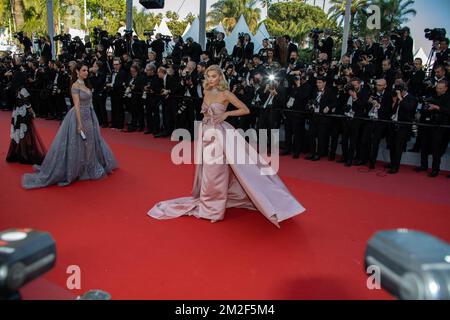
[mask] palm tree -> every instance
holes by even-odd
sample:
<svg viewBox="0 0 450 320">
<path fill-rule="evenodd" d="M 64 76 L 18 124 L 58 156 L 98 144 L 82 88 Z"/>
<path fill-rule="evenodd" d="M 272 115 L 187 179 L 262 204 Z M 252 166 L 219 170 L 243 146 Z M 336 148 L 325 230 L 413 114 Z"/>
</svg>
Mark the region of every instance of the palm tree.
<svg viewBox="0 0 450 320">
<path fill-rule="evenodd" d="M 10 0 L 11 2 L 11 6 L 14 24 L 16 29 L 18 29 L 23 25 L 25 20 L 24 13 L 25 9 L 24 0 Z"/>
<path fill-rule="evenodd" d="M 372 0 L 371 4 L 377 5 L 381 10 L 381 26 L 382 32 L 390 31 L 400 27 L 409 21 L 410 17 L 417 14 L 416 10 L 411 7 L 415 4 L 415 0 Z"/>
<path fill-rule="evenodd" d="M 209 21 L 209 25 L 218 25 L 221 21 L 224 27 L 227 32 L 231 32 L 233 28 L 236 24 L 240 16 L 243 15 L 249 27 L 252 32 L 256 31 L 261 14 L 261 9 L 255 7 L 258 1 L 259 0 L 219 0 L 211 6 L 212 10 L 208 14 Z"/>
<path fill-rule="evenodd" d="M 329 18 L 337 23 L 341 26 L 343 22 L 345 14 L 346 8 L 346 0 L 328 0 L 331 6 L 328 12 Z M 354 21 L 356 15 L 361 14 L 367 6 L 368 0 L 352 0 L 351 11 L 351 21 Z"/>
</svg>

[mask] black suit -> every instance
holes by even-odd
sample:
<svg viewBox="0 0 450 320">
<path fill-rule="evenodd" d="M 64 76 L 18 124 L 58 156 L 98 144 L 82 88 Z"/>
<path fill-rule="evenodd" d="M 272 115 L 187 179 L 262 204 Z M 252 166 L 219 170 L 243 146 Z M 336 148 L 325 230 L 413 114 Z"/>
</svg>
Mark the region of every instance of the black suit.
<svg viewBox="0 0 450 320">
<path fill-rule="evenodd" d="M 44 43 L 43 48 L 42 46 L 41 56 L 43 56 L 44 57 L 46 62 L 47 62 L 52 59 L 52 48 L 51 44 Z"/>
<path fill-rule="evenodd" d="M 361 139 L 363 131 L 364 131 L 365 121 L 357 118 L 366 118 L 368 113 L 368 105 L 369 93 L 365 88 L 361 88 L 361 90 L 357 94 L 357 100 L 352 101 L 352 110 L 356 119 L 352 119 L 350 122 L 350 136 L 348 150 L 347 161 L 347 165 L 351 165 L 355 156 L 355 150 L 356 152 L 356 157 L 363 162 L 366 157 L 368 152 L 367 148 L 362 148 L 362 139 Z"/>
<path fill-rule="evenodd" d="M 315 111 L 311 120 L 310 129 L 310 139 L 311 151 L 316 157 L 320 157 L 328 153 L 328 144 L 329 132 L 331 121 L 330 117 L 325 116 L 332 113 L 332 110 L 336 108 L 337 102 L 336 97 L 336 93 L 334 89 L 327 86 L 321 96 L 319 98 L 319 91 L 316 91 L 313 96 L 313 98 L 318 104 L 319 109 Z M 315 142 L 317 137 L 317 143 Z"/>
<path fill-rule="evenodd" d="M 362 144 L 363 148 L 369 151 L 368 154 L 365 152 L 361 153 L 362 158 L 361 160 L 364 164 L 368 159 L 371 165 L 375 165 L 377 159 L 379 148 L 380 140 L 387 136 L 389 127 L 387 122 L 375 121 L 370 121 L 365 125 L 363 134 L 362 139 Z M 383 94 L 374 96 L 377 101 L 379 102 L 380 106 L 378 110 L 378 119 L 383 120 L 390 120 L 392 115 L 392 94 L 389 90 L 385 90 Z M 369 103 L 369 107 L 372 109 L 373 105 Z"/>
<path fill-rule="evenodd" d="M 307 109 L 307 104 L 313 93 L 313 87 L 307 82 L 298 87 L 294 87 L 289 90 L 289 94 L 287 98 L 287 103 L 286 107 L 289 111 L 285 113 L 285 151 L 292 152 L 294 156 L 299 156 L 305 146 L 305 124 L 306 116 L 304 113 Z M 289 101 L 294 98 L 292 107 L 289 106 Z"/>
<path fill-rule="evenodd" d="M 165 49 L 165 44 L 163 40 L 161 39 L 155 39 L 150 45 L 151 50 L 156 53 L 156 59 L 160 64 L 162 60 L 162 56 Z"/>
<path fill-rule="evenodd" d="M 181 85 L 180 79 L 174 76 L 167 75 L 165 80 L 162 78 L 163 85 L 162 89 L 170 90 L 169 95 L 162 99 L 163 103 L 163 115 L 164 131 L 164 135 L 170 135 L 175 128 L 176 114 L 177 116 L 178 106 L 181 101 L 179 96 L 183 95 L 183 88 Z"/>
<path fill-rule="evenodd" d="M 244 59 L 246 59 L 251 60 L 253 56 L 254 52 L 254 43 L 252 42 L 250 42 L 246 44 L 244 43 L 243 49 Z"/>
<path fill-rule="evenodd" d="M 191 59 L 197 63 L 201 62 L 200 61 L 200 56 L 202 53 L 202 49 L 199 43 L 194 42 L 191 44 L 187 44 L 184 48 L 183 55 L 186 55 L 191 57 Z"/>
<path fill-rule="evenodd" d="M 126 81 L 127 76 L 125 71 L 122 69 L 116 74 L 113 86 L 111 90 L 111 109 L 112 107 L 111 127 L 119 129 L 123 129 L 124 125 L 125 117 L 125 113 L 123 103 L 124 84 Z M 114 71 L 112 76 L 114 76 Z"/>
<path fill-rule="evenodd" d="M 133 87 L 131 90 L 131 97 L 126 97 L 127 110 L 131 113 L 132 119 L 131 117 L 131 122 L 128 127 L 129 132 L 137 130 L 143 131 L 145 126 L 144 119 L 144 110 L 142 98 L 144 86 L 145 86 L 145 79 L 142 74 L 138 74 L 134 80 L 131 76 L 127 81 L 128 85 L 133 80 Z"/>
<path fill-rule="evenodd" d="M 441 157 L 446 151 L 449 142 L 448 139 L 448 135 L 449 129 L 438 126 L 441 125 L 448 126 L 450 123 L 450 95 L 447 90 L 447 93 L 441 96 L 434 96 L 431 103 L 439 106 L 441 110 L 434 110 L 432 111 L 422 110 L 420 122 L 435 125 L 432 127 L 425 126 L 420 128 L 419 134 L 421 150 L 421 167 L 428 168 L 428 155 L 431 154 L 433 159 L 432 166 L 433 171 L 440 171 Z"/>
<path fill-rule="evenodd" d="M 145 82 L 145 86 L 149 86 L 144 103 L 145 103 L 146 117 L 147 132 L 155 134 L 158 134 L 160 130 L 160 118 L 159 107 L 161 102 L 161 98 L 159 95 L 163 87 L 162 80 L 156 75 L 152 76 L 145 76 L 144 80 Z"/>
<path fill-rule="evenodd" d="M 391 139 L 390 153 L 391 159 L 391 168 L 398 171 L 401 161 L 402 154 L 411 131 L 411 125 L 398 124 L 394 121 L 391 125 L 390 137 Z M 398 114 L 398 121 L 405 122 L 410 122 L 414 121 L 416 109 L 418 104 L 418 102 L 416 98 L 409 93 L 400 103 L 396 103 L 393 109 L 393 115 Z"/>
<path fill-rule="evenodd" d="M 328 61 L 331 61 L 333 57 L 332 56 L 332 51 L 334 46 L 334 42 L 332 38 L 330 37 L 328 37 L 322 41 L 322 45 L 320 46 L 319 47 L 321 53 L 326 53 L 328 57 Z"/>
<path fill-rule="evenodd" d="M 93 105 L 100 125 L 106 127 L 108 124 L 108 120 L 106 106 L 106 95 L 104 89 L 106 82 L 106 76 L 103 72 L 99 72 L 96 74 L 91 74 L 89 79 L 92 85 L 93 99 Z"/>
</svg>

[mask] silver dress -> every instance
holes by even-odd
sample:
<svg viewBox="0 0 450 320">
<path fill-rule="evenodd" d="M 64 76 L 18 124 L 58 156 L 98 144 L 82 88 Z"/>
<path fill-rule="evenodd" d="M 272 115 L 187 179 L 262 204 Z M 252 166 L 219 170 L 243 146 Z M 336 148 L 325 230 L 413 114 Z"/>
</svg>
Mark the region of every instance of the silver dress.
<svg viewBox="0 0 450 320">
<path fill-rule="evenodd" d="M 22 179 L 22 186 L 26 189 L 40 188 L 55 184 L 62 186 L 66 186 L 76 180 L 94 180 L 102 178 L 113 171 L 117 166 L 116 160 L 111 150 L 101 135 L 98 121 L 93 108 L 92 101 L 92 92 L 82 89 L 72 88 L 72 94 L 79 94 L 81 120 L 86 139 L 85 141 L 77 131 L 77 121 L 75 107 L 68 112 L 61 125 L 41 166 L 35 165 L 33 167 L 36 172 L 32 174 L 25 174 Z"/>
</svg>

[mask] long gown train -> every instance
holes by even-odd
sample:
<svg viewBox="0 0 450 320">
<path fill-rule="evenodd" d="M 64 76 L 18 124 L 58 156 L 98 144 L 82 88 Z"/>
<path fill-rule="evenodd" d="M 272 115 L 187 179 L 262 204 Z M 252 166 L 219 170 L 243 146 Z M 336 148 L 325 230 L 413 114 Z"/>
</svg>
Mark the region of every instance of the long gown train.
<svg viewBox="0 0 450 320">
<path fill-rule="evenodd" d="M 75 108 L 70 109 L 60 127 L 41 166 L 33 166 L 35 173 L 31 174 L 25 174 L 22 179 L 22 186 L 26 189 L 40 188 L 55 184 L 61 186 L 65 186 L 76 180 L 100 179 L 113 171 L 117 166 L 116 160 L 111 150 L 101 135 L 98 121 L 92 105 L 92 93 L 79 89 L 72 89 L 72 92 L 80 95 L 80 114 L 86 140 L 83 140 L 77 130 L 77 121 Z"/>
<path fill-rule="evenodd" d="M 295 199 L 277 175 L 262 175 L 263 166 L 260 156 L 255 152 L 249 152 L 252 148 L 243 137 L 236 133 L 235 128 L 225 121 L 219 124 L 213 124 L 214 119 L 226 111 L 226 106 L 219 103 L 214 103 L 209 106 L 203 103 L 202 112 L 206 115 L 199 127 L 198 153 L 203 160 L 201 164 L 196 164 L 194 184 L 191 196 L 160 202 L 155 205 L 147 214 L 152 217 L 158 219 L 169 219 L 187 215 L 213 220 L 223 220 L 226 208 L 237 207 L 258 210 L 271 222 L 279 227 L 279 222 L 295 216 L 305 211 L 304 207 Z M 253 162 L 248 161 L 243 164 L 236 163 L 236 154 L 242 150 L 247 159 L 251 158 Z M 211 139 L 208 129 L 216 129 L 223 139 Z M 205 161 L 206 154 L 229 160 L 215 163 L 209 159 Z M 216 155 L 211 149 L 223 151 Z"/>
</svg>

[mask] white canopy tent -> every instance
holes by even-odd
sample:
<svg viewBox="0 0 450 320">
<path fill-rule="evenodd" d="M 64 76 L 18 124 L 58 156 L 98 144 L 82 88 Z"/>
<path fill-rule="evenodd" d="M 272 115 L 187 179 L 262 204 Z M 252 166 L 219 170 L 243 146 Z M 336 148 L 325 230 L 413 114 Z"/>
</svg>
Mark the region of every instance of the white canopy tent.
<svg viewBox="0 0 450 320">
<path fill-rule="evenodd" d="M 189 29 L 182 37 L 185 42 L 187 38 L 192 37 L 195 42 L 198 42 L 199 40 L 199 21 L 198 17 L 196 17 Z"/>
<path fill-rule="evenodd" d="M 261 24 L 255 34 L 254 37 L 253 41 L 254 43 L 255 52 L 258 52 L 262 47 L 262 41 L 267 38 L 268 40 L 270 37 L 269 32 L 268 32 L 266 27 L 264 23 L 261 23 Z"/>
<path fill-rule="evenodd" d="M 227 36 L 225 40 L 227 51 L 231 54 L 235 44 L 237 43 L 239 35 L 239 33 L 247 33 L 251 35 L 253 35 L 252 34 L 247 24 L 243 15 L 241 15 L 238 21 L 233 30 L 228 37 Z"/>
<path fill-rule="evenodd" d="M 215 30 L 216 32 L 220 32 L 226 35 L 226 32 L 221 22 L 220 21 L 219 25 L 218 25 L 214 28 L 212 29 Z"/>
<path fill-rule="evenodd" d="M 158 32 L 155 33 L 161 33 L 161 35 L 169 36 L 171 37 L 173 36 L 169 28 L 168 27 L 166 22 L 164 18 L 160 23 Z"/>
<path fill-rule="evenodd" d="M 159 29 L 160 30 L 159 24 L 156 24 L 154 28 L 155 32 L 154 30 L 154 34 L 160 33 Z"/>
<path fill-rule="evenodd" d="M 428 57 L 426 53 L 425 52 L 422 47 L 415 53 L 414 57 L 415 59 L 417 58 L 421 58 L 423 62 L 423 64 L 426 64 L 428 59 Z"/>
<path fill-rule="evenodd" d="M 189 30 L 190 30 L 191 26 L 190 22 L 186 27 L 182 35 L 183 40 L 184 38 L 184 37 Z"/>
</svg>

